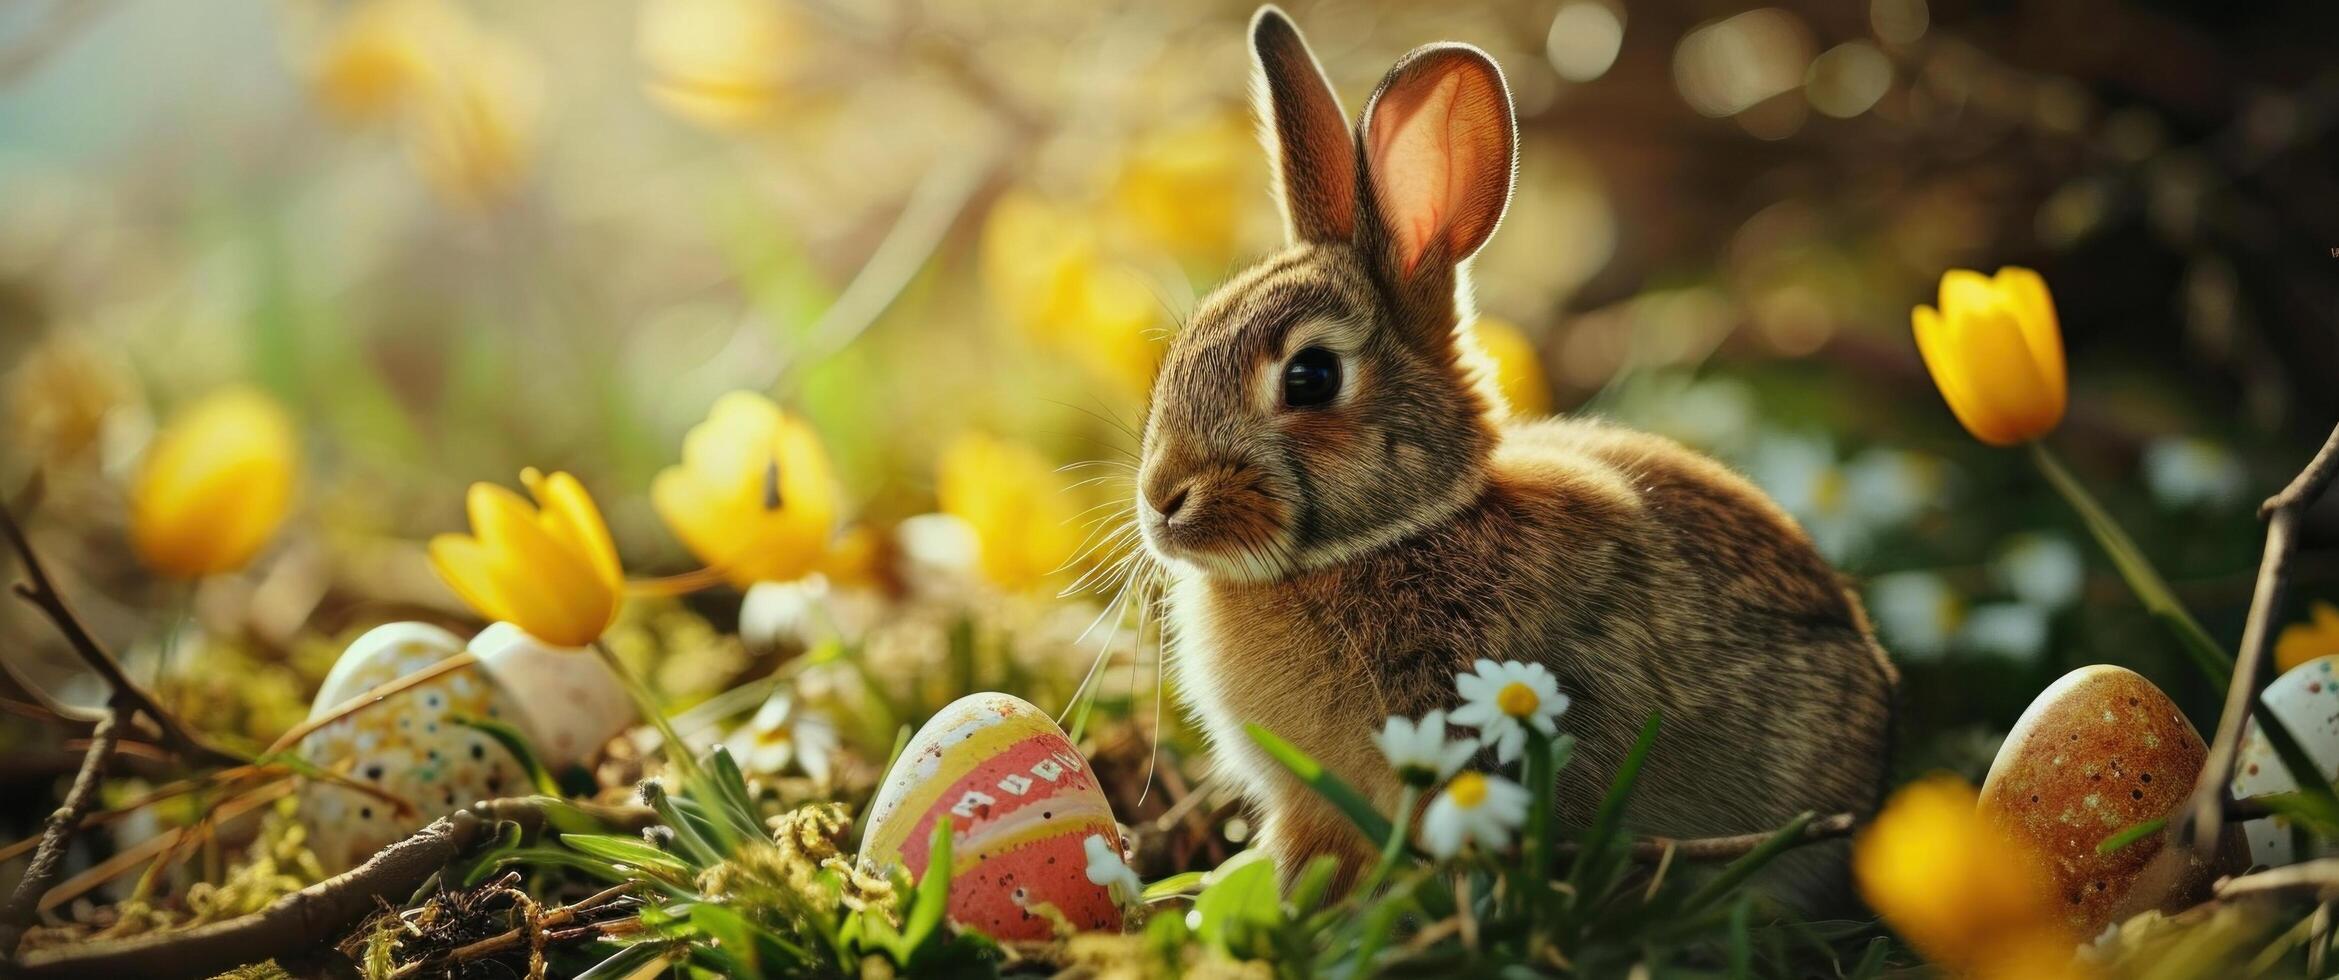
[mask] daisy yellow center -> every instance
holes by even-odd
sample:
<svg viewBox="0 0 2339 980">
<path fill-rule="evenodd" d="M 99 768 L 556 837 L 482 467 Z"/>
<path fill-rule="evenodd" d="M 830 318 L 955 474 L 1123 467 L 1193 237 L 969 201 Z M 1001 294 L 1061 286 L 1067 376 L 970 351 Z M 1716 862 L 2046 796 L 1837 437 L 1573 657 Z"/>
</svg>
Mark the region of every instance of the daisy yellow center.
<svg viewBox="0 0 2339 980">
<path fill-rule="evenodd" d="M 1497 693 L 1496 702 L 1498 706 L 1505 714 L 1515 717 L 1524 717 L 1535 711 L 1540 705 L 1540 696 L 1524 682 L 1514 681 L 1505 686 Z"/>
<path fill-rule="evenodd" d="M 1457 804 L 1466 809 L 1475 809 L 1484 802 L 1486 795 L 1486 780 L 1480 773 L 1468 772 L 1456 776 L 1449 786 L 1448 793 Z"/>
</svg>

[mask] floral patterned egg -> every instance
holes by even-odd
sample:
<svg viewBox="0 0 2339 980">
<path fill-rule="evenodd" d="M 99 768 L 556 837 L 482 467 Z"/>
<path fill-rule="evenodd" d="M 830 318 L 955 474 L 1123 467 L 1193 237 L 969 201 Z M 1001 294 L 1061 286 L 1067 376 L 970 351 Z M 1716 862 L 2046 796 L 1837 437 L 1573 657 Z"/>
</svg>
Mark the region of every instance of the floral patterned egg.
<svg viewBox="0 0 2339 980">
<path fill-rule="evenodd" d="M 2156 835 L 2106 855 L 2096 851 L 2105 839 L 2134 825 L 2167 816 L 2186 800 L 2206 758 L 2206 745 L 2191 723 L 2160 689 L 2133 671 L 2110 665 L 2092 665 L 2068 673 L 2040 694 L 2015 724 L 1998 752 L 1980 793 L 1979 809 L 2046 859 L 2057 901 L 2075 936 L 2093 936 L 2129 910 L 2130 892 L 2164 842 Z M 2163 895 L 2137 896 L 2148 907 L 2178 910 L 2205 891 L 2226 855 L 2218 863 L 2192 859 L 2180 880 Z"/>
<path fill-rule="evenodd" d="M 461 723 L 462 718 L 507 719 L 512 713 L 476 667 L 464 667 L 416 685 L 310 733 L 298 746 L 304 761 L 377 788 L 379 795 L 323 780 L 304 780 L 299 792 L 300 814 L 313 850 L 329 872 L 352 867 L 434 819 L 479 800 L 526 791 L 526 777 L 518 761 L 492 736 Z M 335 664 L 318 693 L 310 717 L 319 718 L 347 699 L 460 653 L 465 645 L 455 635 L 433 625 L 405 622 L 379 626 L 354 640 Z"/>
<path fill-rule="evenodd" d="M 1086 838 L 1100 835 L 1116 854 L 1123 846 L 1112 812 L 1084 758 L 1051 719 L 1028 702 L 1000 693 L 977 693 L 955 701 L 930 719 L 905 748 L 873 801 L 861 858 L 880 866 L 900 864 L 922 875 L 937 821 L 950 818 L 953 876 L 948 908 L 952 921 L 998 939 L 1048 939 L 1054 924 L 1038 907 L 1047 904 L 1078 929 L 1118 929 L 1123 917 L 1106 888 L 1087 878 Z"/>
<path fill-rule="evenodd" d="M 2277 716 L 2326 777 L 2339 776 L 2339 679 L 2333 675 L 2339 656 L 2327 656 L 2305 662 L 2281 675 L 2267 686 L 2262 695 L 2263 703 Z M 2257 719 L 2248 721 L 2230 787 L 2236 798 L 2296 791 L 2299 787 L 2266 738 Z M 2279 867 L 2299 859 L 2287 817 L 2265 817 L 2242 825 L 2252 862 Z"/>
<path fill-rule="evenodd" d="M 638 715 L 629 694 L 600 657 L 587 649 L 554 647 L 510 623 L 497 622 L 482 630 L 468 645 L 486 674 L 518 716 L 513 720 L 529 735 L 531 747 L 543 765 L 555 771 L 590 762 L 610 739 L 632 724 Z"/>
</svg>

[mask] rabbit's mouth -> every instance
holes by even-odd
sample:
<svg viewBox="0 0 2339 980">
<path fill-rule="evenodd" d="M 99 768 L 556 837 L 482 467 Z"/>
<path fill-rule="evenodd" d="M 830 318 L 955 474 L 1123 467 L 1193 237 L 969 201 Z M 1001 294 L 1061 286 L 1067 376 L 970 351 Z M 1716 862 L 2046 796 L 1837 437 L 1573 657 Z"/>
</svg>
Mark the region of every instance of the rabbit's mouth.
<svg viewBox="0 0 2339 980">
<path fill-rule="evenodd" d="M 1257 474 L 1236 469 L 1186 481 L 1165 507 L 1140 503 L 1140 530 L 1149 547 L 1163 560 L 1191 566 L 1213 577 L 1241 581 L 1271 581 L 1285 577 L 1298 567 L 1287 529 L 1288 507 L 1264 486 Z"/>
</svg>

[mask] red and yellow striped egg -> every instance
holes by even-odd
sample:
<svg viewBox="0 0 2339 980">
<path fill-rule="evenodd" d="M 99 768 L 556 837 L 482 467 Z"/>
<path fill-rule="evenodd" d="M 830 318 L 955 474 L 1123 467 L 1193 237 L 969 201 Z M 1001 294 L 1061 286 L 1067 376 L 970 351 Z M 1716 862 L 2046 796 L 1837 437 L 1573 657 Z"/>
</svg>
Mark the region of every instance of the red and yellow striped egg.
<svg viewBox="0 0 2339 980">
<path fill-rule="evenodd" d="M 872 807 L 860 857 L 881 866 L 899 864 L 922 875 L 938 819 L 950 818 L 953 876 L 948 906 L 952 921 L 998 939 L 1047 939 L 1053 931 L 1050 919 L 1034 911 L 1045 902 L 1080 930 L 1118 929 L 1123 919 L 1106 888 L 1088 880 L 1084 841 L 1100 834 L 1118 854 L 1123 845 L 1112 812 L 1088 763 L 1054 722 L 1029 702 L 1000 693 L 977 693 L 955 701 L 931 718 L 908 744 L 880 788 Z"/>
</svg>

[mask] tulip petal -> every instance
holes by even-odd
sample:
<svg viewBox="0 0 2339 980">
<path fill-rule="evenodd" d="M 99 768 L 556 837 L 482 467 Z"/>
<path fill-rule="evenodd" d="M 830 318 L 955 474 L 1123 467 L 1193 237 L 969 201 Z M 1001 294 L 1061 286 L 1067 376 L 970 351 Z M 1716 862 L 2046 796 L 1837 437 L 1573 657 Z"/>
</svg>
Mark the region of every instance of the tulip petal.
<svg viewBox="0 0 2339 980">
<path fill-rule="evenodd" d="M 571 546 L 555 538 L 525 499 L 498 484 L 475 483 L 468 500 L 474 532 L 489 560 L 488 574 L 493 576 L 511 621 L 542 640 L 575 647 L 596 637 L 614 611 L 613 588 Z"/>
<path fill-rule="evenodd" d="M 1959 345 L 1959 358 L 1970 395 L 1988 412 L 2004 422 L 1997 445 L 2009 445 L 2034 439 L 2051 430 L 2060 419 L 2063 406 L 2058 386 L 2050 386 L 2031 357 L 2030 349 L 2015 318 L 2002 308 L 1951 324 Z"/>
<path fill-rule="evenodd" d="M 2000 269 L 1993 281 L 2003 305 L 2012 310 L 2041 377 L 2054 394 L 2055 416 L 2060 419 L 2067 391 L 2065 355 L 2057 317 L 2047 285 L 2039 274 L 2030 269 L 2010 266 Z"/>
<path fill-rule="evenodd" d="M 518 618 L 503 597 L 498 583 L 492 574 L 493 564 L 480 541 L 468 536 L 450 533 L 435 536 L 428 545 L 429 556 L 437 573 L 472 609 L 490 620 L 516 622 Z"/>
<path fill-rule="evenodd" d="M 623 576 L 612 538 L 596 505 L 579 480 L 566 472 L 556 472 L 545 478 L 531 469 L 522 474 L 542 509 L 541 514 L 548 531 L 573 551 L 613 590 L 622 588 Z"/>
<path fill-rule="evenodd" d="M 1912 310 L 1913 330 L 1921 355 L 1945 401 L 1962 426 L 1982 441 L 1996 445 L 2008 444 L 1999 441 L 2000 435 L 2010 428 L 2006 421 L 1992 413 L 1991 408 L 1971 391 L 1963 353 L 1950 334 L 1950 326 L 1933 307 L 1919 305 Z"/>
</svg>

